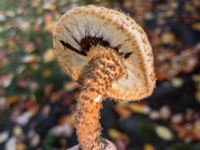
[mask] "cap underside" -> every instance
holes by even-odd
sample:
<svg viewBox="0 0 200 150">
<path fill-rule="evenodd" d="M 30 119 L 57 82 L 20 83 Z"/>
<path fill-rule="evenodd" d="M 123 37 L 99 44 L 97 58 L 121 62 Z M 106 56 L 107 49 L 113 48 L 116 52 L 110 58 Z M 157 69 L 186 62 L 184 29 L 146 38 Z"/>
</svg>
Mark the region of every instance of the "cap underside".
<svg viewBox="0 0 200 150">
<path fill-rule="evenodd" d="M 75 80 L 78 80 L 85 70 L 88 65 L 87 53 L 92 46 L 100 45 L 106 47 L 110 47 L 115 51 L 123 58 L 125 66 L 126 66 L 128 75 L 123 77 L 119 80 L 113 83 L 112 88 L 108 91 L 110 98 L 129 100 L 138 100 L 150 95 L 155 85 L 155 78 L 153 65 L 153 61 L 152 50 L 145 33 L 135 22 L 133 19 L 117 11 L 101 7 L 91 6 L 82 6 L 69 11 L 64 15 L 62 17 L 57 24 L 54 33 L 54 47 L 60 64 L 65 73 L 70 76 Z"/>
</svg>

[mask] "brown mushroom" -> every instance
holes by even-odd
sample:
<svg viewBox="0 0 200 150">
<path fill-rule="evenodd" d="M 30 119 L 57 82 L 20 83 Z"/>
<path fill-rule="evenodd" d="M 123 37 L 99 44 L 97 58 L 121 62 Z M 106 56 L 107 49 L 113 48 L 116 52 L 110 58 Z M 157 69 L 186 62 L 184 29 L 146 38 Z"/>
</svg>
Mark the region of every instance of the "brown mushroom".
<svg viewBox="0 0 200 150">
<path fill-rule="evenodd" d="M 141 99 L 151 95 L 155 85 L 155 79 L 152 50 L 146 35 L 142 28 L 130 17 L 120 12 L 102 7 L 93 6 L 88 6 L 78 7 L 69 11 L 61 17 L 57 24 L 54 32 L 53 41 L 58 61 L 65 73 L 75 80 L 81 83 L 82 87 L 77 101 L 76 114 L 76 126 L 78 139 L 81 149 L 86 150 L 97 150 L 104 149 L 105 145 L 100 138 L 101 127 L 99 121 L 103 98 L 110 98 L 124 100 L 128 101 Z"/>
</svg>

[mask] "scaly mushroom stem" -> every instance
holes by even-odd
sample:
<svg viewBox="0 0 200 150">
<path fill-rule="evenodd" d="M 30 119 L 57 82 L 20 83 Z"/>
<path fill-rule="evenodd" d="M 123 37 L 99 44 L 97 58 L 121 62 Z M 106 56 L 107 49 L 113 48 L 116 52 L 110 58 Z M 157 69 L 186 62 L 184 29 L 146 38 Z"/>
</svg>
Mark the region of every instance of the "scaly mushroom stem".
<svg viewBox="0 0 200 150">
<path fill-rule="evenodd" d="M 121 76 L 125 74 L 125 70 L 122 62 L 118 56 L 111 50 L 113 49 L 106 48 L 99 46 L 97 46 L 90 49 L 88 54 L 89 58 L 89 68 L 84 76 L 82 83 L 82 87 L 78 99 L 76 110 L 76 126 L 78 138 L 79 143 L 82 150 L 101 150 L 105 149 L 106 144 L 100 140 L 101 131 L 101 127 L 99 122 L 100 116 L 100 110 L 102 106 L 102 100 L 107 97 L 106 91 L 111 87 L 113 82 L 118 80 Z"/>
</svg>

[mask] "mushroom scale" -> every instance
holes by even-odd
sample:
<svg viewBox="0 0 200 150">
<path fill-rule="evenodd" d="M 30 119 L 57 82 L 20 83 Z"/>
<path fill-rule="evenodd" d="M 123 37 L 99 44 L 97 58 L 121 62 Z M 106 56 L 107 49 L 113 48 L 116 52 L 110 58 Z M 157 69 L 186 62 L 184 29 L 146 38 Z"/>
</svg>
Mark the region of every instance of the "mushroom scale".
<svg viewBox="0 0 200 150">
<path fill-rule="evenodd" d="M 100 115 L 100 110 L 102 107 L 102 101 L 106 98 L 110 98 L 130 101 L 131 100 L 138 100 L 148 96 L 151 94 L 155 86 L 155 78 L 152 49 L 145 33 L 141 27 L 135 23 L 135 22 L 131 17 L 127 16 L 120 12 L 102 7 L 92 6 L 82 6 L 71 10 L 64 14 L 58 22 L 54 30 L 53 41 L 58 61 L 63 71 L 73 79 L 80 82 L 82 86 L 78 97 L 76 111 L 76 126 L 79 144 L 82 150 L 101 150 L 106 149 L 105 143 L 100 139 L 101 129 L 99 121 Z"/>
<path fill-rule="evenodd" d="M 79 81 L 80 77 L 85 71 L 88 66 L 88 59 L 87 54 L 90 48 L 94 46 L 99 45 L 111 48 L 119 54 L 122 58 L 127 69 L 127 74 L 117 81 L 113 82 L 112 88 L 108 92 L 110 97 L 114 99 L 131 100 L 138 100 L 150 96 L 155 86 L 155 78 L 153 58 L 152 49 L 149 43 L 147 36 L 143 30 L 131 17 L 127 16 L 120 12 L 102 7 L 93 6 L 84 6 L 73 9 L 64 14 L 57 24 L 54 33 L 54 45 L 59 62 L 63 69 L 66 74 L 70 76 L 75 80 Z"/>
</svg>

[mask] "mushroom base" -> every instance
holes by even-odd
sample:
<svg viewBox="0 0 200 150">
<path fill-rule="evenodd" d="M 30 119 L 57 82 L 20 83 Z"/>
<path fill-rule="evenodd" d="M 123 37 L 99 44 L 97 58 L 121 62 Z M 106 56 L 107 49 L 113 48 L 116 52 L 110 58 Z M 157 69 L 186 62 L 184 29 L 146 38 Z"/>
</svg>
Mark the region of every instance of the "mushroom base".
<svg viewBox="0 0 200 150">
<path fill-rule="evenodd" d="M 108 149 L 107 144 L 101 141 L 100 134 L 101 136 L 101 127 L 99 122 L 100 116 L 100 110 L 102 107 L 102 100 L 108 97 L 106 93 L 109 88 L 111 88 L 113 82 L 119 79 L 121 76 L 125 74 L 123 62 L 118 58 L 117 54 L 113 53 L 112 49 L 99 46 L 95 47 L 91 48 L 88 54 L 89 60 L 89 66 L 87 71 L 84 75 L 81 82 L 82 83 L 82 87 L 78 98 L 76 110 L 76 126 L 79 144 L 82 150 L 103 150 Z"/>
</svg>

